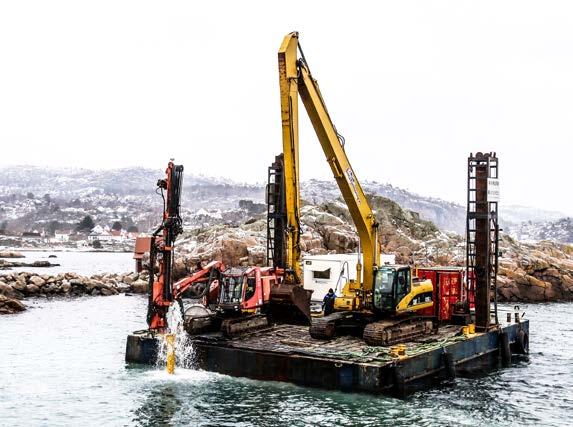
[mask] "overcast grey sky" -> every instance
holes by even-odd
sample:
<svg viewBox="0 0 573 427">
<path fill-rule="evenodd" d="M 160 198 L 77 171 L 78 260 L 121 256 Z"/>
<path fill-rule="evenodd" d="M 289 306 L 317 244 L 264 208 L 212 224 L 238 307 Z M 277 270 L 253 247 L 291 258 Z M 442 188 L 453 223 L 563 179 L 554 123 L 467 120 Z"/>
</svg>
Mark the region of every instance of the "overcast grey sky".
<svg viewBox="0 0 573 427">
<path fill-rule="evenodd" d="M 573 213 L 570 169 L 573 134 L 573 2 L 563 1 L 395 1 L 391 2 L 327 1 L 252 2 L 248 1 L 30 1 L 21 0 L 0 2 L 0 165 L 27 164 L 104 168 L 143 166 L 163 169 L 170 156 L 186 166 L 186 171 L 250 182 L 265 181 L 267 166 L 281 149 L 277 51 L 284 34 L 298 29 L 301 43 L 336 125 L 346 139 L 348 154 L 359 179 L 386 182 L 423 194 L 461 202 L 465 199 L 466 159 L 469 152 L 495 150 L 500 158 L 502 203 L 536 206 Z M 330 178 L 330 172 L 305 113 L 301 116 L 301 178 Z"/>
</svg>

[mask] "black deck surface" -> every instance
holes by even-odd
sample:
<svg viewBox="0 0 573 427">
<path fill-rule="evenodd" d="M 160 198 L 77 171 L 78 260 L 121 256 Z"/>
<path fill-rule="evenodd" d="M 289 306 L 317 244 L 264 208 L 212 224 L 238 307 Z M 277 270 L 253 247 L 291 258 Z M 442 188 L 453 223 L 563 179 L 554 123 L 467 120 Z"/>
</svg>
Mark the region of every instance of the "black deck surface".
<svg viewBox="0 0 573 427">
<path fill-rule="evenodd" d="M 342 336 L 329 341 L 318 340 L 310 337 L 307 326 L 283 325 L 275 326 L 233 339 L 226 339 L 218 334 L 208 334 L 197 337 L 194 341 L 230 348 L 262 352 L 271 352 L 286 355 L 295 355 L 334 360 L 343 362 L 368 363 L 384 365 L 401 358 L 390 357 L 390 347 L 368 346 L 361 338 L 350 336 Z M 406 343 L 406 358 L 434 350 L 443 346 L 468 339 L 460 332 L 460 326 L 447 326 L 440 328 L 439 333 Z"/>
</svg>

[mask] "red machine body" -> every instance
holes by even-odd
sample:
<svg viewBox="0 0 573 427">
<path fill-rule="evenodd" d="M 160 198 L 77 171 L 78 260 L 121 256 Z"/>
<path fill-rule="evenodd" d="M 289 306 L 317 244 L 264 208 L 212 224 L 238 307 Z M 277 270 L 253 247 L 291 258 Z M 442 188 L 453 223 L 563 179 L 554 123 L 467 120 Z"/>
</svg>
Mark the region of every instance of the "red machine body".
<svg viewBox="0 0 573 427">
<path fill-rule="evenodd" d="M 254 267 L 226 269 L 221 261 L 213 261 L 204 267 L 200 266 L 188 276 L 174 283 L 172 277 L 175 240 L 182 231 L 182 221 L 179 213 L 183 167 L 169 162 L 164 180 L 159 180 L 157 184 L 164 202 L 163 217 L 162 223 L 149 239 L 149 298 L 147 319 L 150 331 L 163 332 L 168 328 L 167 315 L 170 306 L 177 300 L 180 304 L 184 313 L 182 298 L 185 292 L 189 290 L 187 297 L 200 301 L 203 307 L 219 314 L 228 314 L 235 319 L 225 325 L 237 326 L 236 316 L 242 313 L 250 314 L 264 312 L 274 319 L 289 322 L 308 324 L 310 320 L 310 293 L 299 286 L 289 286 L 283 289 L 284 270 L 280 268 L 266 267 Z M 135 258 L 141 260 L 147 249 L 142 242 L 136 249 Z M 277 288 L 280 292 L 270 293 Z M 199 317 L 205 317 L 203 312 Z"/>
<path fill-rule="evenodd" d="M 463 268 L 459 267 L 433 267 L 431 268 L 417 268 L 417 274 L 420 279 L 430 279 L 434 285 L 432 300 L 434 301 L 434 306 L 424 310 L 421 314 L 431 316 L 435 316 L 441 321 L 451 321 L 456 303 L 466 301 L 464 282 L 465 272 Z"/>
<path fill-rule="evenodd" d="M 231 311 L 254 312 L 263 308 L 270 301 L 270 290 L 272 285 L 281 283 L 283 279 L 283 274 L 276 274 L 276 270 L 270 267 L 249 267 L 245 269 L 233 268 L 226 270 L 224 264 L 219 261 L 212 261 L 201 269 L 175 283 L 173 287 L 173 296 L 175 300 L 183 296 L 186 291 L 190 289 L 195 297 L 199 296 L 206 307 L 218 308 L 224 311 Z"/>
<path fill-rule="evenodd" d="M 245 269 L 232 269 L 224 273 L 219 284 L 219 290 L 218 307 L 224 311 L 259 312 L 269 303 L 271 296 L 271 286 L 282 283 L 283 279 L 283 274 L 277 274 L 276 269 L 269 267 L 249 267 Z"/>
</svg>

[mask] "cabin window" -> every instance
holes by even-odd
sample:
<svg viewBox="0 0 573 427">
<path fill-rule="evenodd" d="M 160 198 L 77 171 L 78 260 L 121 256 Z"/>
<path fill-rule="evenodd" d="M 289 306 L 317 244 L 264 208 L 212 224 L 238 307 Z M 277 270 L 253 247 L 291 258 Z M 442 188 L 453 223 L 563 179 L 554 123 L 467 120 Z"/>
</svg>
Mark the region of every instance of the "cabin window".
<svg viewBox="0 0 573 427">
<path fill-rule="evenodd" d="M 400 300 L 409 293 L 410 289 L 410 285 L 409 280 L 410 280 L 409 269 L 403 269 L 398 271 L 397 276 L 397 295 Z"/>
<path fill-rule="evenodd" d="M 247 280 L 247 286 L 246 288 L 244 301 L 248 301 L 249 300 L 255 295 L 256 285 L 256 279 L 253 277 L 248 277 Z"/>
<path fill-rule="evenodd" d="M 221 291 L 221 302 L 229 303 L 241 302 L 242 285 L 243 285 L 241 277 L 235 277 L 231 276 L 223 278 L 223 287 Z"/>
<path fill-rule="evenodd" d="M 329 268 L 323 271 L 313 271 L 313 278 L 316 279 L 330 279 L 331 277 L 331 269 Z"/>
</svg>

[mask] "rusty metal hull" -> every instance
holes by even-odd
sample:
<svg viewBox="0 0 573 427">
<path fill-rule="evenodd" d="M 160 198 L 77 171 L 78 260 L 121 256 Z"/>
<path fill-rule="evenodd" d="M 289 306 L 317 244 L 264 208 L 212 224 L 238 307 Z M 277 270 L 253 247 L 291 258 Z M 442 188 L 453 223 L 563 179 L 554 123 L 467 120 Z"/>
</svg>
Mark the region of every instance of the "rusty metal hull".
<svg viewBox="0 0 573 427">
<path fill-rule="evenodd" d="M 367 347 L 364 342 L 354 337 L 342 337 L 325 343 L 308 337 L 307 327 L 288 325 L 278 325 L 242 338 L 226 339 L 217 334 L 205 334 L 194 339 L 194 363 L 197 368 L 228 375 L 268 381 L 283 381 L 305 386 L 356 392 L 380 393 L 402 397 L 457 376 L 468 376 L 486 373 L 502 366 L 502 341 L 499 335 L 506 333 L 513 352 L 517 351 L 519 330 L 529 333 L 529 321 L 504 325 L 498 330 L 462 337 L 455 334 L 457 327 L 447 328 L 431 340 L 408 343 L 406 357 L 390 357 L 386 347 Z M 143 335 L 132 335 L 128 338 L 126 362 L 154 363 L 157 344 L 154 339 Z"/>
</svg>

